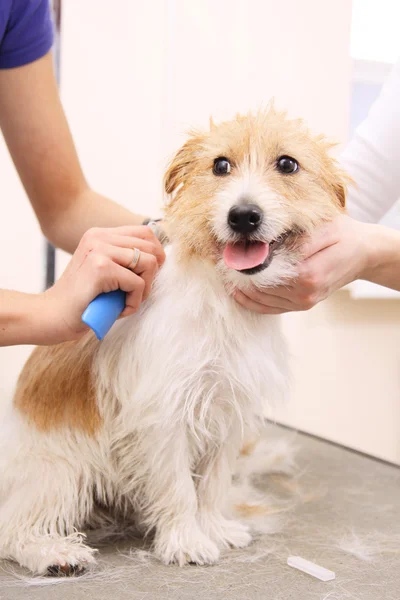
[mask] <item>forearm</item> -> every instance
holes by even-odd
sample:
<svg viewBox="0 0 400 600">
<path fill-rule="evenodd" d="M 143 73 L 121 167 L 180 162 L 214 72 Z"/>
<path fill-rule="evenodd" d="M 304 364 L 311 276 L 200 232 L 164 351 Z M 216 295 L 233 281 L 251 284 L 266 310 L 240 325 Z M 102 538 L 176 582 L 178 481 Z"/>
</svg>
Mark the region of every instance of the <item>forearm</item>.
<svg viewBox="0 0 400 600">
<path fill-rule="evenodd" d="M 363 222 L 376 223 L 385 215 L 397 200 L 400 194 L 400 172 L 398 166 L 400 159 L 400 121 L 399 110 L 400 84 L 400 61 L 399 61 L 372 107 L 367 117 L 357 129 L 352 139 L 342 155 L 342 165 L 355 182 L 355 186 L 350 186 L 347 199 L 348 214 L 352 217 Z"/>
<path fill-rule="evenodd" d="M 47 330 L 51 321 L 47 312 L 44 298 L 42 294 L 29 294 L 8 290 L 0 290 L 0 346 L 22 345 L 27 344 L 38 345 L 46 343 L 47 339 Z"/>
<path fill-rule="evenodd" d="M 18 69 L 4 70 L 0 72 L 0 126 L 17 169 L 44 233 L 55 245 L 70 252 L 74 251 L 84 232 L 94 226 L 103 227 L 141 224 L 143 218 L 118 205 L 91 190 L 88 185 L 83 174 L 69 128 L 61 105 L 53 72 L 52 58 L 49 54 L 41 59 Z"/>
<path fill-rule="evenodd" d="M 368 255 L 365 268 L 361 278 L 380 285 L 396 290 L 400 291 L 400 232 L 384 226 L 376 225 L 368 225 L 370 234 L 369 238 Z"/>
<path fill-rule="evenodd" d="M 44 233 L 51 243 L 60 248 L 68 252 L 73 253 L 84 233 L 89 229 L 93 227 L 115 227 L 125 225 L 141 225 L 146 217 L 141 215 L 134 214 L 127 209 L 87 187 L 74 201 L 67 204 L 66 208 L 47 223 L 42 223 L 42 228 Z"/>
</svg>

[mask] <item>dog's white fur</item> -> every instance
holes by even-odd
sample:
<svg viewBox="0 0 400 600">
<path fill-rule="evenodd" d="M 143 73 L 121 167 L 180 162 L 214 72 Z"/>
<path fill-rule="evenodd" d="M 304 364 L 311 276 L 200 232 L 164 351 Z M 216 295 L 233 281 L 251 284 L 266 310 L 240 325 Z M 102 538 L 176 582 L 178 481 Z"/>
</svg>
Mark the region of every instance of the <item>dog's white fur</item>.
<svg viewBox="0 0 400 600">
<path fill-rule="evenodd" d="M 231 546 L 241 547 L 249 544 L 250 536 L 243 524 L 229 519 L 224 513 L 226 497 L 245 428 L 255 428 L 267 402 L 279 402 L 286 387 L 285 349 L 277 317 L 263 317 L 242 309 L 227 294 L 215 268 L 194 259 L 188 268 L 177 263 L 173 246 L 158 277 L 150 299 L 138 314 L 118 322 L 102 343 L 96 359 L 99 404 L 105 423 L 95 440 L 71 431 L 39 433 L 13 410 L 4 421 L 0 433 L 0 553 L 17 561 L 34 572 L 43 573 L 52 564 L 91 562 L 92 552 L 73 531 L 91 519 L 94 494 L 105 504 L 115 504 L 127 510 L 132 506 L 147 529 L 156 528 L 155 548 L 157 555 L 165 562 L 211 563 L 218 559 L 220 548 Z M 109 372 L 115 360 L 119 362 L 116 373 Z"/>
<path fill-rule="evenodd" d="M 4 417 L 0 430 L 0 556 L 15 560 L 35 573 L 45 573 L 49 566 L 68 564 L 78 566 L 94 561 L 93 553 L 77 530 L 91 521 L 96 510 L 95 502 L 114 507 L 128 517 L 134 513 L 141 528 L 155 533 L 154 549 L 164 563 L 211 563 L 217 561 L 221 548 L 246 546 L 251 538 L 246 526 L 230 517 L 226 510 L 226 499 L 235 465 L 245 432 L 257 429 L 267 406 L 278 402 L 286 395 L 288 374 L 285 344 L 280 332 L 279 317 L 255 314 L 239 306 L 226 291 L 227 286 L 244 288 L 252 281 L 260 285 L 275 285 L 293 274 L 293 255 L 278 252 L 269 268 L 253 277 L 229 270 L 220 260 L 217 265 L 194 255 L 182 262 L 178 242 L 169 247 L 166 263 L 158 275 L 151 296 L 137 314 L 119 321 L 101 344 L 95 358 L 97 397 L 103 424 L 94 437 L 66 428 L 41 433 L 12 407 Z M 264 185 L 256 165 L 230 181 L 215 206 L 213 229 L 222 241 L 225 235 L 227 213 L 243 192 L 250 193 L 271 216 L 276 193 Z M 272 233 L 279 233 L 280 222 L 269 219 Z"/>
</svg>

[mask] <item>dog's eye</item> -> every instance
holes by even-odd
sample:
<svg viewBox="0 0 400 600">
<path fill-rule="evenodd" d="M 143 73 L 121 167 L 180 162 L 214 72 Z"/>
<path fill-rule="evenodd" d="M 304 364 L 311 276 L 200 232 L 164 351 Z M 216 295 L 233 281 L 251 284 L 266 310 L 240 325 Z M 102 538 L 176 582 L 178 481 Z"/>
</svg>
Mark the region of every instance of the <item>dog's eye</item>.
<svg viewBox="0 0 400 600">
<path fill-rule="evenodd" d="M 294 158 L 285 155 L 280 157 L 277 162 L 277 167 L 280 172 L 284 174 L 292 174 L 296 172 L 299 168 L 299 166 L 297 162 Z"/>
<path fill-rule="evenodd" d="M 229 174 L 231 170 L 231 166 L 230 162 L 227 158 L 223 157 L 219 157 L 214 160 L 213 173 L 218 176 L 222 176 L 227 175 Z"/>
</svg>

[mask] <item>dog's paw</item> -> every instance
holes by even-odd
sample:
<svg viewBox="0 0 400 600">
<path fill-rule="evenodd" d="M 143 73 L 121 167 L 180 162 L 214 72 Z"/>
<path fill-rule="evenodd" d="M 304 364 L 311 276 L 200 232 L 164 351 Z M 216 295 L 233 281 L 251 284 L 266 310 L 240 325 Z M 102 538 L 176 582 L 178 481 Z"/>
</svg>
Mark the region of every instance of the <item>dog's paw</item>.
<svg viewBox="0 0 400 600">
<path fill-rule="evenodd" d="M 49 576 L 65 577 L 78 576 L 83 574 L 88 566 L 96 562 L 94 556 L 95 550 L 83 544 L 79 545 L 74 544 L 68 548 L 68 544 L 63 544 L 59 546 L 56 542 L 54 546 L 48 554 L 43 557 L 40 565 L 38 565 L 38 571 Z"/>
<path fill-rule="evenodd" d="M 68 563 L 61 565 L 52 565 L 47 568 L 47 575 L 50 577 L 67 577 L 80 576 L 85 572 L 86 568 L 83 563 L 78 564 L 74 565 Z"/>
<path fill-rule="evenodd" d="M 212 564 L 218 560 L 220 552 L 216 544 L 201 531 L 197 524 L 193 523 L 182 525 L 177 525 L 167 531 L 163 531 L 157 532 L 155 543 L 155 553 L 164 564 L 169 564 L 174 563 L 183 566 L 188 563 L 201 565 Z"/>
<path fill-rule="evenodd" d="M 96 550 L 91 548 L 83 543 L 83 537 L 77 533 L 64 538 L 60 537 L 44 536 L 23 544 L 15 554 L 15 560 L 34 573 L 40 575 L 59 576 L 63 577 L 68 576 L 79 575 L 83 573 L 87 566 L 96 562 L 94 556 Z"/>
<path fill-rule="evenodd" d="M 243 548 L 248 546 L 252 539 L 247 526 L 238 521 L 224 518 L 222 515 L 203 514 L 200 521 L 203 530 L 219 547 L 226 548 Z"/>
</svg>

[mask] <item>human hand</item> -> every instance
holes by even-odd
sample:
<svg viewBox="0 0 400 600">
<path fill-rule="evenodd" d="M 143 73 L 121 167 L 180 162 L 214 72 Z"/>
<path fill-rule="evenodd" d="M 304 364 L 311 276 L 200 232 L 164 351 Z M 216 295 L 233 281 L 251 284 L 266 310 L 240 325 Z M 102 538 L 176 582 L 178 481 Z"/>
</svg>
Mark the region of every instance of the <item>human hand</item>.
<svg viewBox="0 0 400 600">
<path fill-rule="evenodd" d="M 154 277 L 165 259 L 164 251 L 159 241 L 148 226 L 126 226 L 113 228 L 96 228 L 88 230 L 82 238 L 64 273 L 54 286 L 41 295 L 41 306 L 45 318 L 44 325 L 46 332 L 46 343 L 50 344 L 79 338 L 88 329 L 81 319 L 82 314 L 90 302 L 99 294 L 120 289 L 126 292 L 126 306 L 121 316 L 127 316 L 136 312 L 141 304 L 149 295 Z M 128 267 L 132 263 L 135 248 L 141 251 L 137 265 L 132 270 Z"/>
<path fill-rule="evenodd" d="M 354 280 L 361 278 L 369 263 L 369 246 L 371 242 L 370 229 L 375 226 L 365 224 L 346 216 L 342 215 L 317 229 L 309 241 L 305 242 L 302 248 L 303 258 L 297 267 L 298 277 L 287 285 L 263 290 L 251 289 L 245 293 L 239 290 L 234 293 L 234 298 L 238 303 L 254 312 L 265 314 L 278 314 L 291 311 L 301 311 L 308 310 L 340 288 Z"/>
</svg>

